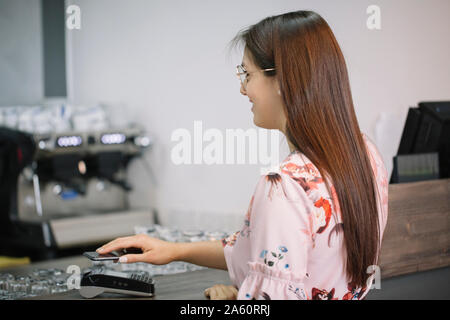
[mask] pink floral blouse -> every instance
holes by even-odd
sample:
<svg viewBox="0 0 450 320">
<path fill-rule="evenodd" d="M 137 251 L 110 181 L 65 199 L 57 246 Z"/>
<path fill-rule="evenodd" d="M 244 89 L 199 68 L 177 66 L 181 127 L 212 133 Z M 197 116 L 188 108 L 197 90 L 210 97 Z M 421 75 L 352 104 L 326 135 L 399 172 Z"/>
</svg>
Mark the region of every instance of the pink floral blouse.
<svg viewBox="0 0 450 320">
<path fill-rule="evenodd" d="M 304 154 L 294 150 L 280 165 L 278 175 L 263 175 L 258 182 L 247 211 L 242 229 L 222 240 L 225 257 L 231 281 L 238 289 L 238 299 L 362 299 L 371 287 L 352 287 L 347 277 L 345 267 L 345 252 L 340 211 L 334 186 L 331 186 L 331 196 L 318 170 Z M 388 210 L 388 175 L 381 157 L 374 143 L 363 133 L 376 179 L 379 197 L 377 201 L 381 234 L 383 234 L 386 225 Z M 278 183 L 271 183 L 275 178 Z"/>
</svg>

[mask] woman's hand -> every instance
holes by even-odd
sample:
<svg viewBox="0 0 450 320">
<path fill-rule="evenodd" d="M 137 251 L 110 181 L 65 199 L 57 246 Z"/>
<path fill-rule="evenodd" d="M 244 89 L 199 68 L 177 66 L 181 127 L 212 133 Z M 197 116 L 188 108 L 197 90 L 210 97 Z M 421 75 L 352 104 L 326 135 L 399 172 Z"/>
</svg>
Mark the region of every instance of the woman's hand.
<svg viewBox="0 0 450 320">
<path fill-rule="evenodd" d="M 124 263 L 144 262 L 159 265 L 167 264 L 175 260 L 176 254 L 176 243 L 168 242 L 142 234 L 133 236 L 118 238 L 104 245 L 95 251 L 101 254 L 105 254 L 115 250 L 120 250 L 126 248 L 138 248 L 142 250 L 143 254 L 126 254 L 119 259 L 119 262 Z"/>
<path fill-rule="evenodd" d="M 206 289 L 204 293 L 206 297 L 211 299 L 212 300 L 237 300 L 238 290 L 233 286 L 221 284 L 218 284 Z"/>
</svg>

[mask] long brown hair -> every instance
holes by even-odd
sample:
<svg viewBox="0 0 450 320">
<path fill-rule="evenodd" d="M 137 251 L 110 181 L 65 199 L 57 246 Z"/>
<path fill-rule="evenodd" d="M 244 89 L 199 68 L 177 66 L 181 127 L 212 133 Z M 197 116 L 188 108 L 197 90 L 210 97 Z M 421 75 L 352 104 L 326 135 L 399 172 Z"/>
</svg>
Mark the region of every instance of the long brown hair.
<svg viewBox="0 0 450 320">
<path fill-rule="evenodd" d="M 375 180 L 366 146 L 355 114 L 345 60 L 333 33 L 326 21 L 317 13 L 310 11 L 298 11 L 269 17 L 239 32 L 230 43 L 234 45 L 243 40 L 254 63 L 262 69 L 275 68 L 275 71 L 264 72 L 266 76 L 277 76 L 285 107 L 284 111 L 287 119 L 285 131 L 287 138 L 293 145 L 314 163 L 323 177 L 329 177 L 332 181 L 325 180 L 330 191 L 329 182 L 335 187 L 342 215 L 344 239 L 347 254 L 346 269 L 350 281 L 355 285 L 365 287 L 367 279 L 366 267 L 377 264 L 379 251 L 379 230 Z"/>
</svg>

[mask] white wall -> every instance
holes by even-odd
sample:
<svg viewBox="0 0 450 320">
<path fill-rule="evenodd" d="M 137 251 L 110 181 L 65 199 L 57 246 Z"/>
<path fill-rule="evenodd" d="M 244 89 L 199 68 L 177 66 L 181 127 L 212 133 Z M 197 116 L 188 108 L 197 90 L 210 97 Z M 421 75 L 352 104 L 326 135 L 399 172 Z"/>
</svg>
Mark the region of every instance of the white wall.
<svg viewBox="0 0 450 320">
<path fill-rule="evenodd" d="M 0 0 L 0 106 L 5 105 L 11 105 L 34 104 L 42 101 L 44 89 L 43 76 L 41 10 L 40 0 Z"/>
<path fill-rule="evenodd" d="M 254 128 L 248 99 L 240 95 L 234 67 L 242 60 L 240 52 L 227 57 L 226 45 L 239 30 L 268 16 L 296 10 L 314 10 L 323 16 L 333 29 L 347 62 L 355 106 L 361 129 L 374 139 L 382 153 L 389 172 L 392 167 L 392 158 L 396 152 L 408 108 L 424 100 L 450 100 L 450 71 L 449 66 L 450 40 L 450 2 L 446 0 L 412 0 L 282 1 L 221 1 L 73 0 L 81 9 L 81 30 L 68 31 L 69 65 L 69 96 L 74 103 L 106 102 L 115 108 L 114 118 L 140 121 L 157 139 L 157 147 L 146 156 L 155 169 L 160 184 L 155 189 L 137 161 L 130 169 L 130 179 L 136 188 L 131 197 L 133 205 L 139 207 L 156 206 L 166 220 L 173 209 L 183 209 L 187 215 L 185 221 L 213 225 L 224 221 L 215 218 L 219 213 L 239 215 L 239 222 L 245 213 L 259 175 L 259 165 L 186 165 L 176 166 L 170 162 L 170 150 L 176 144 L 169 139 L 176 128 L 186 128 L 192 132 L 194 120 L 202 120 L 204 129 Z M 366 7 L 375 3 L 381 7 L 381 30 L 368 30 L 366 26 Z M 206 216 L 197 215 L 195 221 L 191 212 L 208 212 L 212 218 L 206 222 Z M 288 150 L 285 141 L 282 145 L 282 159 Z"/>
</svg>

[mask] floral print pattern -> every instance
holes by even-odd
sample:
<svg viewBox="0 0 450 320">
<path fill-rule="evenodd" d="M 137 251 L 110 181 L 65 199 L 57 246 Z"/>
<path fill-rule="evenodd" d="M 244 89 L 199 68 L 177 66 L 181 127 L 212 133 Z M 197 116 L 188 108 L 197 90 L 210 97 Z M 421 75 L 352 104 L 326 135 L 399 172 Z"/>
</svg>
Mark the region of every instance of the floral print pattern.
<svg viewBox="0 0 450 320">
<path fill-rule="evenodd" d="M 335 288 L 332 288 L 330 292 L 329 292 L 325 290 L 324 289 L 320 290 L 316 288 L 312 288 L 312 300 L 337 300 L 337 298 L 334 298 L 335 290 Z"/>
<path fill-rule="evenodd" d="M 361 288 L 360 290 L 356 290 L 354 285 L 353 287 L 351 283 L 348 283 L 348 292 L 343 296 L 342 300 L 358 300 L 359 298 L 359 297 L 363 296 L 363 295 L 367 288 L 365 287 Z"/>
<path fill-rule="evenodd" d="M 250 214 L 251 212 L 254 199 L 254 197 L 253 195 L 250 201 L 249 207 L 245 216 L 244 225 L 243 229 L 240 232 L 240 236 L 249 238 L 248 237 L 250 236 Z"/>
<path fill-rule="evenodd" d="M 345 254 L 343 236 L 343 225 L 340 206 L 335 188 L 331 183 L 326 184 L 319 171 L 304 154 L 294 151 L 281 163 L 278 170 L 262 176 L 257 185 L 248 207 L 241 230 L 222 240 L 225 257 L 231 281 L 238 289 L 238 299 L 285 299 L 356 300 L 363 299 L 370 288 L 356 286 L 349 283 L 345 268 Z M 381 235 L 386 227 L 388 204 L 388 181 L 387 172 L 377 148 L 367 136 L 363 134 L 364 139 L 376 180 L 378 195 L 377 201 Z M 331 284 L 328 288 L 324 282 Z"/>
<path fill-rule="evenodd" d="M 278 247 L 279 253 L 271 251 L 269 256 L 267 250 L 263 250 L 261 251 L 260 258 L 264 258 L 264 264 L 270 267 L 277 265 L 280 260 L 284 258 L 283 254 L 287 252 L 288 251 L 286 247 L 284 246 L 280 246 Z M 284 268 L 288 268 L 290 264 L 286 264 L 285 263 Z"/>
<path fill-rule="evenodd" d="M 226 238 L 222 239 L 222 246 L 224 247 L 228 245 L 228 246 L 232 247 L 235 243 L 238 236 L 240 232 L 241 231 L 238 231 L 234 233 L 233 234 Z"/>
<path fill-rule="evenodd" d="M 318 224 L 318 228 L 315 233 L 322 233 L 327 227 L 330 221 L 332 213 L 331 208 L 330 202 L 322 197 L 321 198 L 313 204 L 317 208 L 314 213 L 315 215 L 315 219 Z"/>
</svg>

